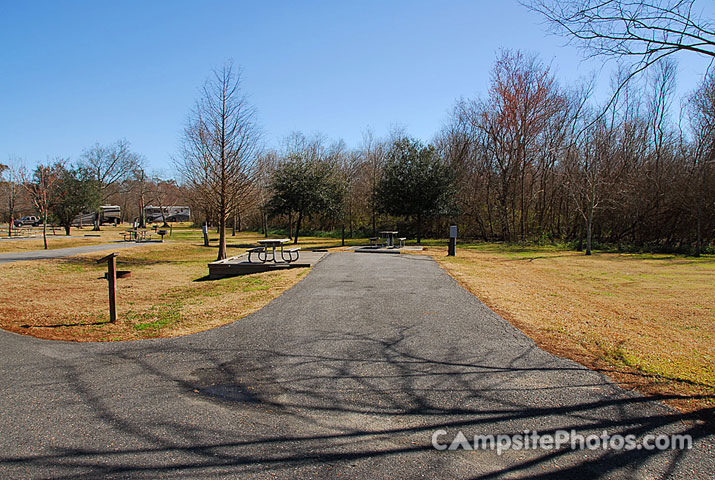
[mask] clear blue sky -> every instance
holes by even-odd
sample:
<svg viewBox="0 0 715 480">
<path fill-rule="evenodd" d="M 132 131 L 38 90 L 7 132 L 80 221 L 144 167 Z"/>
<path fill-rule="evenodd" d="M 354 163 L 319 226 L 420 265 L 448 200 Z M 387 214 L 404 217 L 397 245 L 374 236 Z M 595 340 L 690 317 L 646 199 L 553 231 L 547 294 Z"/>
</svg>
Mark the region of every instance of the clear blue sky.
<svg viewBox="0 0 715 480">
<path fill-rule="evenodd" d="M 546 35 L 541 19 L 513 0 L 407 1 L 149 1 L 0 1 L 0 163 L 12 155 L 25 158 L 30 165 L 58 155 L 76 161 L 84 149 L 97 142 L 107 143 L 126 137 L 136 152 L 146 156 L 152 170 L 172 174 L 171 155 L 175 155 L 185 120 L 198 95 L 198 90 L 212 69 L 231 59 L 243 69 L 244 89 L 257 109 L 267 146 L 279 146 L 281 139 L 296 129 L 308 134 L 319 132 L 331 139 L 344 139 L 350 147 L 359 145 L 363 131 L 369 127 L 380 137 L 396 124 L 412 135 L 428 142 L 444 123 L 456 99 L 485 93 L 494 56 L 501 47 L 536 53 L 553 68 L 562 83 L 573 83 L 599 65 L 581 61 L 581 54 L 562 39 Z M 679 77 L 681 94 L 693 88 L 708 65 L 704 59 L 681 58 Z M 607 89 L 607 74 L 600 78 Z"/>
</svg>

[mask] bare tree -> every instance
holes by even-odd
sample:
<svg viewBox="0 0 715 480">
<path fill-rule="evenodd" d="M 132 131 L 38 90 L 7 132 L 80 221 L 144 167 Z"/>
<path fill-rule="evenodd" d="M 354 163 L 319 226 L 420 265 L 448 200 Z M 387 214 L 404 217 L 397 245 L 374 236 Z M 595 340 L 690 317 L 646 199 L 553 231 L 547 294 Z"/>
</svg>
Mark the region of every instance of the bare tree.
<svg viewBox="0 0 715 480">
<path fill-rule="evenodd" d="M 709 20 L 703 19 L 696 8 L 694 0 L 525 0 L 523 4 L 528 8 L 541 14 L 547 19 L 554 33 L 564 36 L 583 48 L 592 56 L 610 57 L 632 63 L 633 68 L 623 80 L 622 86 L 635 76 L 660 60 L 680 52 L 689 52 L 715 58 L 715 28 Z M 613 102 L 620 90 L 616 90 Z"/>
<path fill-rule="evenodd" d="M 359 193 L 357 177 L 358 178 L 359 172 L 363 165 L 360 153 L 353 151 L 342 155 L 341 168 L 344 177 L 345 191 L 345 210 L 344 215 L 347 219 L 348 233 L 350 238 L 354 237 L 355 214 L 358 209 Z M 344 245 L 345 237 L 345 221 L 342 222 L 342 242 Z"/>
<path fill-rule="evenodd" d="M 586 241 L 586 255 L 592 255 L 592 241 L 594 216 L 602 200 L 602 188 L 606 180 L 604 176 L 604 166 L 610 153 L 609 149 L 611 145 L 609 132 L 602 120 L 596 127 L 588 129 L 588 134 L 584 136 L 581 148 L 572 152 L 575 165 L 570 172 L 568 187 L 576 209 L 584 221 Z"/>
<path fill-rule="evenodd" d="M 105 146 L 97 144 L 84 152 L 82 164 L 92 172 L 97 181 L 99 192 L 100 204 L 104 204 L 111 195 L 115 193 L 121 182 L 130 176 L 141 162 L 139 156 L 131 151 L 129 142 L 125 140 L 120 140 L 113 144 Z M 99 230 L 98 215 L 95 221 L 95 230 Z"/>
<path fill-rule="evenodd" d="M 372 232 L 372 236 L 376 236 L 378 210 L 377 199 L 374 194 L 376 190 L 385 161 L 387 148 L 386 142 L 377 139 L 372 131 L 368 129 L 364 131 L 362 136 L 361 157 L 363 184 L 362 192 L 370 211 L 370 219 Z"/>
<path fill-rule="evenodd" d="M 161 173 L 155 172 L 150 187 L 150 192 L 154 202 L 156 202 L 159 209 L 162 221 L 162 227 L 169 227 L 169 206 L 176 205 L 180 197 L 177 186 L 174 180 L 170 179 L 167 180 L 163 179 Z"/>
<path fill-rule="evenodd" d="M 692 115 L 691 121 L 695 139 L 692 158 L 693 186 L 695 200 L 696 222 L 696 257 L 701 254 L 703 243 L 703 221 L 707 195 L 708 191 L 711 196 L 713 190 L 709 172 L 711 165 L 715 163 L 715 74 L 710 74 L 705 79 L 690 100 Z"/>
<path fill-rule="evenodd" d="M 647 103 L 648 119 L 648 127 L 652 152 L 653 163 L 652 170 L 647 173 L 652 193 L 653 203 L 651 207 L 656 218 L 660 216 L 668 178 L 668 158 L 673 149 L 670 143 L 674 142 L 674 136 L 668 130 L 668 117 L 675 89 L 677 68 L 675 62 L 670 58 L 656 64 L 649 77 L 650 97 Z"/>
<path fill-rule="evenodd" d="M 182 155 L 176 166 L 186 181 L 195 189 L 217 217 L 219 232 L 219 260 L 226 258 L 226 221 L 248 196 L 252 182 L 256 157 L 259 152 L 259 132 L 255 119 L 255 110 L 248 102 L 240 87 L 240 74 L 234 71 L 230 63 L 219 70 L 215 70 L 206 82 L 201 92 L 201 97 L 191 114 L 184 132 Z"/>
<path fill-rule="evenodd" d="M 53 187 L 60 177 L 65 162 L 61 160 L 56 160 L 54 164 L 39 164 L 30 175 L 24 168 L 19 171 L 23 186 L 27 191 L 39 214 L 41 215 L 43 223 L 43 231 L 44 249 L 48 249 L 47 238 L 47 225 L 49 209 L 52 201 L 52 195 Z"/>
<path fill-rule="evenodd" d="M 480 131 L 487 137 L 485 154 L 490 158 L 498 181 L 499 213 L 501 217 L 502 235 L 505 240 L 513 241 L 518 231 L 520 239 L 525 240 L 533 195 L 528 194 L 533 188 L 535 162 L 542 145 L 553 132 L 549 131 L 555 117 L 564 110 L 565 100 L 548 68 L 535 57 L 524 55 L 520 52 L 503 51 L 499 56 L 492 71 L 492 80 L 487 101 L 460 102 L 458 112 L 473 130 Z"/>
<path fill-rule="evenodd" d="M 133 169 L 132 176 L 133 174 L 133 185 L 138 203 L 139 215 L 139 219 L 138 228 L 146 228 L 146 216 L 145 209 L 147 202 L 147 195 L 149 194 L 150 188 L 143 161 L 137 161 Z"/>
<path fill-rule="evenodd" d="M 10 183 L 3 178 L 6 170 L 10 169 L 8 166 L 0 163 L 0 187 L 3 187 L 0 191 L 4 194 L 9 187 L 5 185 Z M 8 238 L 11 234 L 12 222 L 12 218 L 10 218 L 8 226 Z M 8 215 L 11 217 L 13 215 Z"/>
<path fill-rule="evenodd" d="M 527 7 L 544 15 L 556 32 L 570 37 L 594 55 L 633 57 L 647 62 L 681 51 L 687 51 L 715 57 L 715 32 L 712 25 L 700 16 L 693 0 L 532 0 L 523 2 Z"/>
<path fill-rule="evenodd" d="M 268 151 L 259 157 L 257 161 L 254 189 L 254 194 L 256 198 L 260 216 L 261 228 L 264 237 L 268 238 L 268 220 L 270 207 L 269 203 L 271 196 L 271 179 L 278 165 L 279 161 L 277 152 L 273 151 Z"/>
<path fill-rule="evenodd" d="M 0 171 L 2 173 L 6 176 L 5 189 L 7 204 L 9 221 L 8 226 L 8 236 L 11 236 L 15 213 L 17 206 L 18 195 L 21 182 L 20 174 L 21 166 L 21 160 L 16 157 L 11 157 L 7 165 L 3 165 L 4 168 L 4 172 Z"/>
</svg>

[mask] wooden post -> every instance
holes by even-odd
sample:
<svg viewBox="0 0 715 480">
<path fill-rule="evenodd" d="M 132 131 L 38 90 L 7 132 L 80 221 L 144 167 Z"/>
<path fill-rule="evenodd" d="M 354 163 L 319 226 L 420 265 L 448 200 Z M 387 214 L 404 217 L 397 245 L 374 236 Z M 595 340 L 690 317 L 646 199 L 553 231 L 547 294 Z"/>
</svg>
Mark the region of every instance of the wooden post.
<svg viewBox="0 0 715 480">
<path fill-rule="evenodd" d="M 107 277 L 109 288 L 109 305 L 110 323 L 115 323 L 116 319 L 116 258 L 119 253 L 112 253 L 96 261 L 99 263 L 106 261 L 108 265 Z"/>
</svg>

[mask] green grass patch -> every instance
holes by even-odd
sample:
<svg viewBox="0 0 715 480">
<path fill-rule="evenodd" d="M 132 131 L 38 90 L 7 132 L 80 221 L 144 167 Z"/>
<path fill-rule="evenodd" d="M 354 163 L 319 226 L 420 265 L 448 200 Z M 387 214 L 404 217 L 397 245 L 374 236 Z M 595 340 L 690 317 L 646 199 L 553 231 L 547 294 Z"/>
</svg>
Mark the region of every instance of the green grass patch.
<svg viewBox="0 0 715 480">
<path fill-rule="evenodd" d="M 154 307 L 151 311 L 138 314 L 130 312 L 125 313 L 128 320 L 136 322 L 133 327 L 137 330 L 157 330 L 181 321 L 180 305 L 161 304 Z"/>
<path fill-rule="evenodd" d="M 159 303 L 151 307 L 149 311 L 140 313 L 129 311 L 124 314 L 127 321 L 134 323 L 133 328 L 137 330 L 158 330 L 176 324 L 182 320 L 181 311 L 186 304 L 193 303 L 203 297 L 214 297 L 238 290 L 245 292 L 264 291 L 273 287 L 271 280 L 274 275 L 232 277 L 185 287 L 174 288 L 158 296 Z"/>
<path fill-rule="evenodd" d="M 57 270 L 61 272 L 74 272 L 79 273 L 83 272 L 87 270 L 86 266 L 78 263 L 62 263 L 57 265 Z"/>
</svg>

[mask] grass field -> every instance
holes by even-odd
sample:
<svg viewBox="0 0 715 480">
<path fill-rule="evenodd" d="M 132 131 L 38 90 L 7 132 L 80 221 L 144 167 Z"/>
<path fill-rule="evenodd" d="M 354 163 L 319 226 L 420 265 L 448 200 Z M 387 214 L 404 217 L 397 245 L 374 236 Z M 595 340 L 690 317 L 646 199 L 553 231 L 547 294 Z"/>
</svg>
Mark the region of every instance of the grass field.
<svg viewBox="0 0 715 480">
<path fill-rule="evenodd" d="M 63 229 L 55 229 L 56 235 L 51 234 L 51 230 L 48 229 L 48 249 L 55 249 L 71 247 L 85 246 L 118 241 L 122 240 L 122 233 L 128 231 L 129 227 L 125 225 L 116 227 L 110 226 L 103 226 L 100 231 L 96 232 L 90 227 L 85 227 L 81 229 L 75 228 L 71 228 L 71 236 L 66 236 Z M 0 254 L 38 250 L 44 249 L 44 246 L 41 227 L 33 227 L 33 237 L 19 238 L 15 237 L 10 240 L 7 236 L 7 224 L 4 228 L 0 227 Z"/>
<path fill-rule="evenodd" d="M 636 388 L 647 393 L 679 397 L 669 403 L 685 411 L 715 406 L 715 256 L 695 257 L 598 253 L 592 256 L 554 247 L 526 247 L 491 244 L 461 245 L 457 257 L 447 257 L 445 242 L 432 241 L 423 253 L 432 255 L 462 285 L 547 350 L 608 374 L 627 388 Z M 106 281 L 101 277 L 107 266 L 95 264 L 107 251 L 57 260 L 0 264 L 0 328 L 44 338 L 83 341 L 109 341 L 182 335 L 229 323 L 261 308 L 302 278 L 308 270 L 298 269 L 263 273 L 206 282 L 207 263 L 215 259 L 217 234 L 211 232 L 212 248 L 203 247 L 200 229 L 176 228 L 170 241 L 120 251 L 118 269 L 133 271 L 130 278 L 118 280 L 118 322 L 108 324 Z M 100 237 L 84 237 L 88 230 L 76 231 L 77 238 L 54 237 L 49 240 L 51 249 L 116 241 L 127 227 L 104 227 Z M 228 239 L 228 255 L 236 255 L 257 244 L 259 234 L 244 232 Z M 42 247 L 42 239 L 0 242 L 0 248 L 9 251 L 35 250 Z M 300 240 L 300 247 L 339 248 L 341 240 L 307 237 Z M 349 244 L 366 244 L 366 239 L 354 239 Z"/>
<path fill-rule="evenodd" d="M 117 269 L 131 271 L 131 277 L 117 280 L 118 320 L 113 324 L 108 323 L 107 282 L 102 277 L 107 265 L 97 265 L 96 260 L 106 255 L 108 251 L 53 260 L 0 264 L 0 327 L 15 332 L 43 338 L 79 341 L 110 341 L 183 335 L 229 323 L 261 308 L 304 276 L 308 269 L 294 269 L 209 281 L 204 279 L 208 272 L 207 264 L 216 258 L 217 233 L 210 234 L 212 247 L 202 247 L 202 235 L 199 229 L 177 228 L 165 243 L 152 243 L 133 249 L 118 250 Z M 255 245 L 260 236 L 254 233 L 240 233 L 235 237 L 228 236 L 228 255 L 236 255 Z M 302 248 L 339 246 L 339 241 L 320 238 L 306 238 L 299 243 Z M 90 238 L 95 243 L 105 243 L 110 239 L 115 240 L 125 228 L 103 227 L 102 238 Z M 26 250 L 24 242 L 35 242 L 35 240 L 14 241 Z"/>
<path fill-rule="evenodd" d="M 451 275 L 498 313 L 518 327 L 545 349 L 604 372 L 628 388 L 636 388 L 647 393 L 682 396 L 670 403 L 686 411 L 715 406 L 715 256 L 696 258 L 668 255 L 598 254 L 588 257 L 581 253 L 550 247 L 525 247 L 484 244 L 459 248 L 456 257 L 446 257 L 446 247 L 428 247 L 425 253 L 431 254 Z"/>
</svg>

